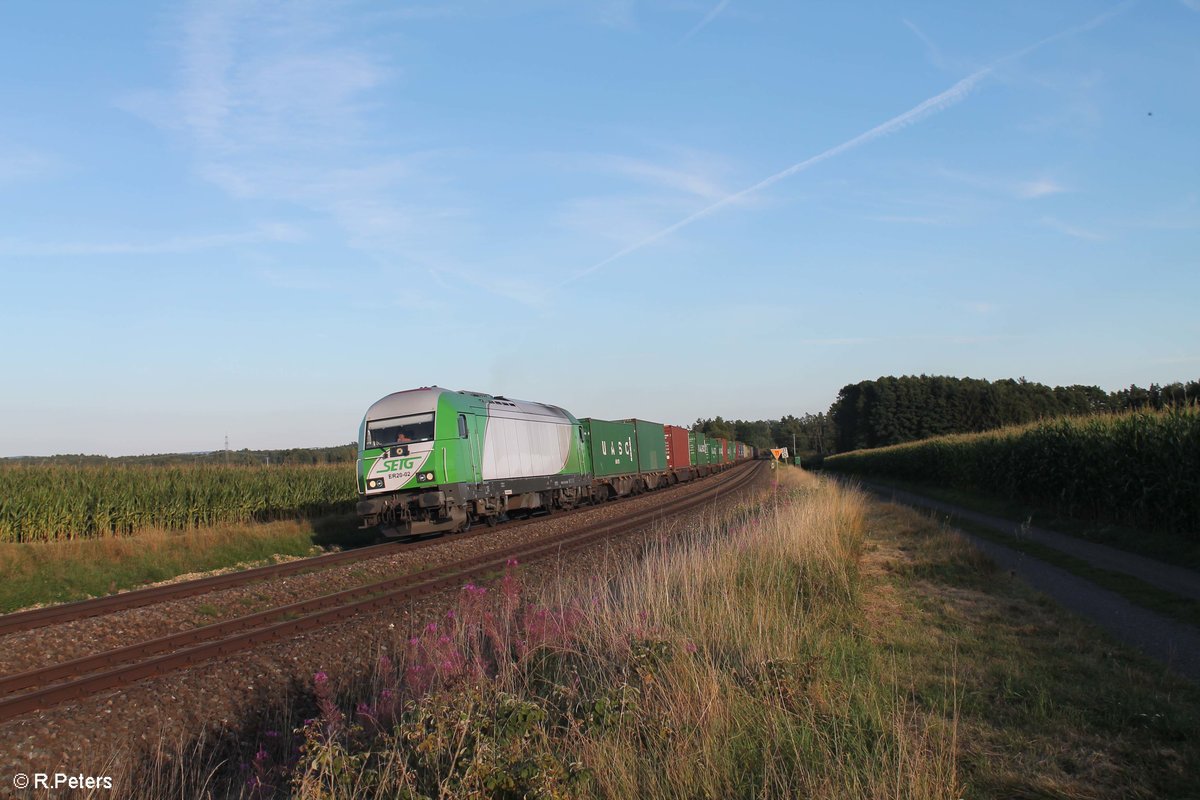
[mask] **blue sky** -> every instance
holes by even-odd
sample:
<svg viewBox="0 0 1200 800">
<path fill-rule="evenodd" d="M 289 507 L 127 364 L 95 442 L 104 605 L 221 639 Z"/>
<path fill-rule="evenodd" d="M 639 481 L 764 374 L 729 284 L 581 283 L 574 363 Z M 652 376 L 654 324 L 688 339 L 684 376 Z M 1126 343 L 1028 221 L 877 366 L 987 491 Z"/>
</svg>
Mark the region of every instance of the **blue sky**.
<svg viewBox="0 0 1200 800">
<path fill-rule="evenodd" d="M 560 404 L 580 416 L 636 416 L 685 424 L 700 416 L 757 418 L 826 410 L 842 385 L 887 374 L 920 373 L 1120 386 L 1196 378 L 1200 360 L 1200 1 L 802 4 L 743 0 L 520 0 L 430 3 L 210 2 L 189 4 L 23 3 L 0 12 L 0 455 L 88 452 L 115 454 L 217 449 L 324 445 L 351 441 L 364 408 L 388 392 L 432 383 Z"/>
</svg>

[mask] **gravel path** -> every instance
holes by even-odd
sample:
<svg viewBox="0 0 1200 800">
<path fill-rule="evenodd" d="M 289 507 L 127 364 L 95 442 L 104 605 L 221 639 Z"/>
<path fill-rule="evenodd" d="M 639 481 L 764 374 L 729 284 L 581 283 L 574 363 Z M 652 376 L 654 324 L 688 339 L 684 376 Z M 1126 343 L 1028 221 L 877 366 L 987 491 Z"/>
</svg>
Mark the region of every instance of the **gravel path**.
<svg viewBox="0 0 1200 800">
<path fill-rule="evenodd" d="M 1087 562 L 1096 567 L 1133 576 L 1159 588 L 1191 599 L 1200 600 L 1200 572 L 1188 568 L 1172 565 L 1105 545 L 1088 541 L 1035 526 L 1028 526 L 881 484 L 856 479 L 865 489 L 905 504 L 944 512 L 1009 535 L 1051 547 Z"/>
<path fill-rule="evenodd" d="M 1021 552 L 965 531 L 958 531 L 1002 568 L 1009 570 L 1034 588 L 1048 595 L 1068 609 L 1094 622 L 1117 639 L 1138 649 L 1192 680 L 1200 682 L 1200 629 L 1133 604 L 1119 594 L 1103 588 L 1068 571 Z M 1173 591 L 1175 585 L 1188 586 L 1185 573 L 1191 573 L 1193 582 L 1197 579 L 1196 573 L 1042 529 L 1035 529 L 1037 534 L 1023 537 L 1054 547 L 1097 566 L 1126 573 Z M 1004 533 L 1014 534 L 1020 527 L 1012 522 L 885 486 L 858 481 L 864 488 L 887 500 L 953 514 Z M 1159 574 L 1172 576 L 1173 582 L 1165 586 L 1156 579 Z M 1116 553 L 1123 561 L 1114 561 Z"/>
</svg>

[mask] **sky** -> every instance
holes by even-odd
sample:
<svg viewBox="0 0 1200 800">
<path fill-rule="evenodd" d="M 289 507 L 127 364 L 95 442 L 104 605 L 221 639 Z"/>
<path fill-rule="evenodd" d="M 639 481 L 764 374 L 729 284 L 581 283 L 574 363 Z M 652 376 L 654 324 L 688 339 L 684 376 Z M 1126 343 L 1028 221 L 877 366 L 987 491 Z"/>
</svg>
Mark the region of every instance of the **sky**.
<svg viewBox="0 0 1200 800">
<path fill-rule="evenodd" d="M 646 418 L 683 425 L 702 417 L 757 419 L 826 411 L 843 385 L 884 375 L 933 374 L 1119 387 L 1197 378 L 1200 360 L 1200 0 L 1008 2 L 808 3 L 737 0 L 496 0 L 427 2 L 209 1 L 192 3 L 13 2 L 0 9 L 0 455 L 203 451 L 330 445 L 352 441 L 365 408 L 388 392 L 433 384 L 561 405 L 578 416 Z"/>
</svg>

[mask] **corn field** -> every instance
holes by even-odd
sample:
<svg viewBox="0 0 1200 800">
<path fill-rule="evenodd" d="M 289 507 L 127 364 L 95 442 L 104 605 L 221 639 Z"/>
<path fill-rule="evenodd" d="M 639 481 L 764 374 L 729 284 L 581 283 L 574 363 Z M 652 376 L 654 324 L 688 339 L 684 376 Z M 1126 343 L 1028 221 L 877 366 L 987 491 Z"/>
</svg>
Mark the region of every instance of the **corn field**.
<svg viewBox="0 0 1200 800">
<path fill-rule="evenodd" d="M 1194 541 L 1200 540 L 1200 409 L 1194 406 L 1159 412 L 1139 412 L 1058 419 L 977 434 L 956 435 L 826 457 L 824 467 L 838 472 L 919 482 L 996 495 L 1079 518 L 1118 523 L 1140 529 L 1176 533 Z"/>
<path fill-rule="evenodd" d="M 0 541 L 17 542 L 123 535 L 146 529 L 184 530 L 214 525 L 312 516 L 350 509 L 357 497 L 353 464 L 303 466 L 100 466 L 24 465 L 0 467 Z"/>
</svg>

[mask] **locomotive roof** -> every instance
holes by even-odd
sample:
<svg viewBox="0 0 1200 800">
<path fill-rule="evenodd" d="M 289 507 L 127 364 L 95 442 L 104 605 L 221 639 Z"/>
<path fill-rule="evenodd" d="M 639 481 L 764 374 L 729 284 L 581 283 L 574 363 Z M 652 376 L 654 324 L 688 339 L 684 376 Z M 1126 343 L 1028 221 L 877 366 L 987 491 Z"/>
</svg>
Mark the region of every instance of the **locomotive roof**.
<svg viewBox="0 0 1200 800">
<path fill-rule="evenodd" d="M 396 392 L 386 396 L 377 401 L 369 407 L 365 415 L 367 420 L 375 420 L 432 412 L 436 409 L 439 396 L 448 390 L 434 386 Z"/>
<path fill-rule="evenodd" d="M 472 398 L 477 402 L 487 405 L 491 414 L 499 416 L 546 415 L 569 419 L 574 419 L 566 410 L 554 405 L 515 400 L 506 397 L 468 391 L 456 392 L 437 386 L 431 386 L 397 392 L 383 397 L 368 408 L 365 416 L 366 420 L 378 420 L 436 411 L 441 394 L 461 395 L 463 399 Z"/>
</svg>

